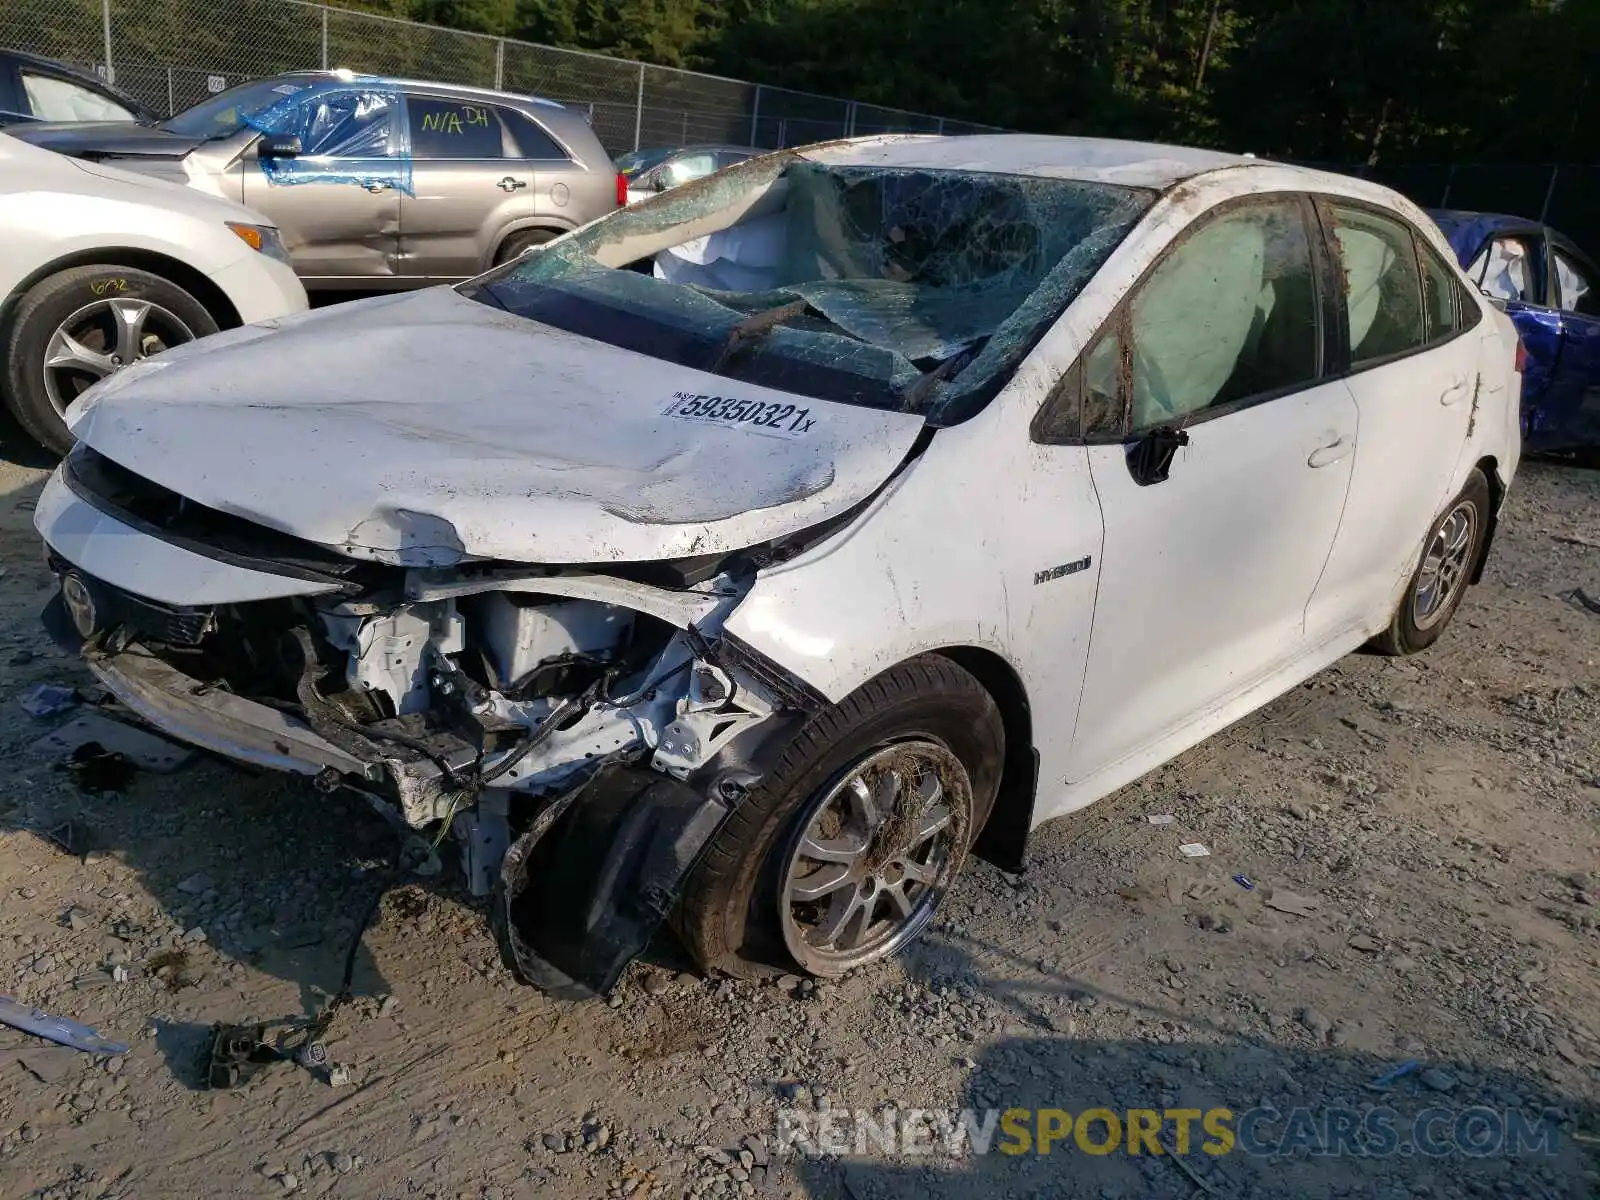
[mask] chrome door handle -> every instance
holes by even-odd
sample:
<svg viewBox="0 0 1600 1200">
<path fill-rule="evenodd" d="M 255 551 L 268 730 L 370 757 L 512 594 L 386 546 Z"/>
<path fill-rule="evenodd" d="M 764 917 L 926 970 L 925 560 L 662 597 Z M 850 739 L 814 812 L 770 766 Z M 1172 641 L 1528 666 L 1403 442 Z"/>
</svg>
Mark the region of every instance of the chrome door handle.
<svg viewBox="0 0 1600 1200">
<path fill-rule="evenodd" d="M 1314 468 L 1320 468 L 1334 464 L 1349 456 L 1355 447 L 1353 441 L 1342 439 L 1318 448 L 1312 452 L 1308 458 L 1308 465 Z"/>
<path fill-rule="evenodd" d="M 506 176 L 500 180 L 496 186 L 508 193 L 520 188 L 525 188 L 527 185 L 525 181 L 517 179 L 511 176 Z"/>
<path fill-rule="evenodd" d="M 371 193 L 379 193 L 388 190 L 389 184 L 378 182 L 369 182 L 364 187 Z"/>
<path fill-rule="evenodd" d="M 1453 405 L 1465 397 L 1468 389 L 1466 377 L 1457 377 L 1451 381 L 1445 391 L 1440 395 L 1440 403 L 1445 406 Z"/>
</svg>

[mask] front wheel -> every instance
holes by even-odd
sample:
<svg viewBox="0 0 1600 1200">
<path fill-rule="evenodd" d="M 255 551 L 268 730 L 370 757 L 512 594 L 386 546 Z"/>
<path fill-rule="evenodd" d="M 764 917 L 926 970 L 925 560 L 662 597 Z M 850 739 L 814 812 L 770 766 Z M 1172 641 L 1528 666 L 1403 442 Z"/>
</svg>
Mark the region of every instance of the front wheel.
<svg viewBox="0 0 1600 1200">
<path fill-rule="evenodd" d="M 1393 656 L 1416 653 L 1434 643 L 1453 616 L 1464 595 L 1489 526 L 1491 498 L 1487 480 L 1480 470 L 1473 470 L 1465 486 L 1430 529 L 1421 558 L 1388 628 L 1371 642 L 1374 649 Z"/>
<path fill-rule="evenodd" d="M 691 953 L 706 969 L 743 977 L 795 967 L 830 978 L 896 952 L 926 928 L 954 880 L 996 800 L 1004 757 L 1004 726 L 993 699 L 971 673 L 932 654 L 897 665 L 809 721 L 721 829 L 686 888 L 673 922 Z"/>
<path fill-rule="evenodd" d="M 218 331 L 218 324 L 207 309 L 187 291 L 163 277 L 144 270 L 108 264 L 72 268 L 43 279 L 24 295 L 4 335 L 5 391 L 14 415 L 27 433 L 46 448 L 65 455 L 74 440 L 66 425 L 66 416 L 86 389 L 134 362 Z"/>
</svg>

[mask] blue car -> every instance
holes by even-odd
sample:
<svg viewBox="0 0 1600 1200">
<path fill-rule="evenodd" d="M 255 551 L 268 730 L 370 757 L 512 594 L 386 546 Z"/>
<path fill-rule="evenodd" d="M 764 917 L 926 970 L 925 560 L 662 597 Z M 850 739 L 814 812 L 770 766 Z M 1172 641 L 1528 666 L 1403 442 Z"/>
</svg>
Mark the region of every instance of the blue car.
<svg viewBox="0 0 1600 1200">
<path fill-rule="evenodd" d="M 1600 268 L 1568 239 L 1539 222 L 1504 215 L 1438 210 L 1429 213 L 1442 229 L 1471 281 L 1487 294 L 1503 302 L 1518 328 L 1526 354 L 1522 403 L 1524 447 L 1532 453 L 1600 448 Z"/>
</svg>

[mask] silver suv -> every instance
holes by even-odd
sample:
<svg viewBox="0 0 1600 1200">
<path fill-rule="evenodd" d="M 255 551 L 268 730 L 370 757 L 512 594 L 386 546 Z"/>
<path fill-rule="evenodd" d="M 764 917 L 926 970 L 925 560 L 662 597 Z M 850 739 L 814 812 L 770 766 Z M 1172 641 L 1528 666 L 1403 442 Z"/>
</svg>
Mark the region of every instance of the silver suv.
<svg viewBox="0 0 1600 1200">
<path fill-rule="evenodd" d="M 46 123 L 11 129 L 20 138 L 59 152 L 171 179 L 242 203 L 268 216 L 281 230 L 295 269 L 308 288 L 405 288 L 468 278 L 622 205 L 627 185 L 581 112 L 528 96 L 455 85 L 392 79 L 340 71 L 291 73 L 242 84 L 154 125 L 125 122 Z"/>
</svg>

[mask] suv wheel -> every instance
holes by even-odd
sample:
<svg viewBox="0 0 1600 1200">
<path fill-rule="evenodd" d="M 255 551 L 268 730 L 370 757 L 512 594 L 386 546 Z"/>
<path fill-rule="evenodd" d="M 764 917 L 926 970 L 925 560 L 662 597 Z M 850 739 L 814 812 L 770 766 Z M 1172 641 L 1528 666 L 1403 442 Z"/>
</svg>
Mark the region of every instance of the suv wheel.
<svg viewBox="0 0 1600 1200">
<path fill-rule="evenodd" d="M 529 249 L 550 242 L 560 235 L 558 231 L 545 229 L 536 229 L 513 234 L 506 239 L 497 250 L 494 265 L 499 266 L 518 258 Z"/>
</svg>

